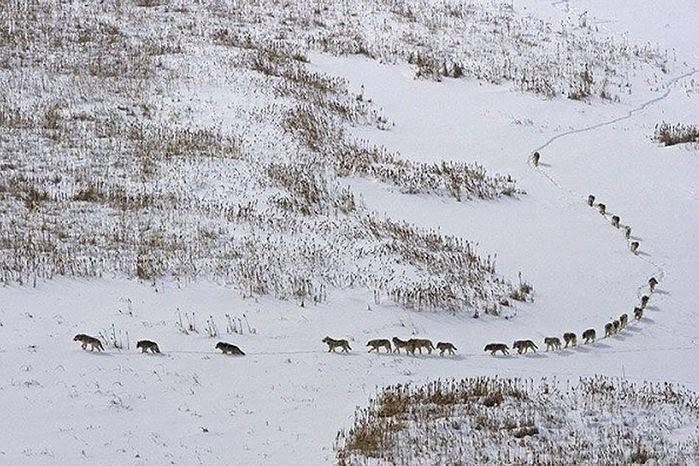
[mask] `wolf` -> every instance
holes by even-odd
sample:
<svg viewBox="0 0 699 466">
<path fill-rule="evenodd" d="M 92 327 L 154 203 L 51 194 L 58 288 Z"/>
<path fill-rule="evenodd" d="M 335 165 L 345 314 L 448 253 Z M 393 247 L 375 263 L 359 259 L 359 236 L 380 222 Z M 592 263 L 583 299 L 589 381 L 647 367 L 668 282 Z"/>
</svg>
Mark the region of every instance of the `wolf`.
<svg viewBox="0 0 699 466">
<path fill-rule="evenodd" d="M 632 253 L 637 254 L 640 245 L 639 242 L 635 241 L 634 241 L 630 243 L 630 249 Z"/>
<path fill-rule="evenodd" d="M 408 348 L 408 341 L 404 340 L 401 340 L 401 339 L 397 337 L 393 337 L 392 339 L 394 347 L 394 352 L 396 352 L 400 353 L 400 348 L 405 348 L 407 354 Z"/>
<path fill-rule="evenodd" d="M 424 347 L 430 355 L 434 349 L 433 343 L 427 339 L 409 339 L 408 342 L 407 350 L 409 353 L 414 355 L 416 348 L 421 355 Z"/>
<path fill-rule="evenodd" d="M 645 309 L 646 306 L 649 300 L 649 296 L 645 295 L 644 294 L 641 298 L 641 309 Z"/>
<path fill-rule="evenodd" d="M 540 159 L 540 154 L 537 150 L 537 152 L 534 152 L 532 157 L 533 165 L 538 167 Z"/>
<path fill-rule="evenodd" d="M 518 340 L 513 343 L 513 349 L 517 349 L 518 354 L 526 353 L 530 348 L 535 352 L 538 348 L 533 341 L 529 340 Z"/>
<path fill-rule="evenodd" d="M 624 314 L 621 315 L 619 319 L 620 324 L 620 328 L 622 329 L 626 327 L 628 322 L 628 315 L 624 313 Z"/>
<path fill-rule="evenodd" d="M 345 352 L 350 352 L 351 348 L 347 340 L 343 339 L 336 340 L 326 336 L 321 342 L 328 344 L 328 352 L 335 352 L 335 348 L 340 348 Z"/>
<path fill-rule="evenodd" d="M 502 352 L 503 356 L 509 354 L 507 345 L 502 343 L 491 343 L 487 345 L 486 345 L 484 349 L 484 351 L 490 351 L 491 355 L 495 356 L 496 352 L 498 351 Z"/>
<path fill-rule="evenodd" d="M 585 340 L 584 343 L 588 344 L 586 343 L 594 342 L 596 337 L 596 330 L 591 328 L 584 331 L 581 337 Z"/>
<path fill-rule="evenodd" d="M 382 347 L 386 349 L 388 353 L 392 352 L 391 342 L 387 339 L 375 339 L 369 341 L 366 346 L 371 347 L 368 352 L 374 351 L 379 352 L 379 349 Z"/>
<path fill-rule="evenodd" d="M 438 342 L 436 346 L 436 347 L 440 352 L 440 356 L 443 356 L 445 352 L 448 352 L 448 354 L 453 355 L 457 349 L 452 343 L 448 342 Z"/>
<path fill-rule="evenodd" d="M 557 350 L 561 349 L 561 342 L 559 338 L 555 337 L 544 337 L 544 342 L 546 346 L 546 350 L 548 353 L 549 349 Z"/>
<path fill-rule="evenodd" d="M 152 341 L 146 340 L 142 340 L 137 342 L 136 348 L 140 348 L 142 351 L 142 353 L 146 353 L 149 349 L 152 353 L 160 353 L 159 347 L 158 347 L 157 343 Z"/>
<path fill-rule="evenodd" d="M 629 226 L 625 226 L 624 229 L 624 235 L 626 239 L 630 239 L 631 233 L 631 227 Z"/>
<path fill-rule="evenodd" d="M 620 217 L 616 215 L 615 214 L 612 218 L 611 223 L 613 227 L 619 228 L 620 224 Z"/>
<path fill-rule="evenodd" d="M 577 338 L 575 333 L 570 332 L 568 333 L 564 333 L 563 337 L 565 342 L 565 347 L 566 349 L 570 343 L 572 347 L 577 345 Z"/>
<path fill-rule="evenodd" d="M 613 335 L 614 334 L 614 330 L 613 325 L 611 322 L 605 325 L 605 337 L 608 337 Z"/>
<path fill-rule="evenodd" d="M 641 320 L 643 316 L 643 308 L 636 307 L 635 309 L 634 307 L 634 316 L 636 320 Z"/>
<path fill-rule="evenodd" d="M 600 214 L 605 215 L 606 211 L 606 205 L 602 203 L 598 204 L 598 210 Z"/>
<path fill-rule="evenodd" d="M 223 354 L 242 355 L 246 355 L 240 348 L 235 345 L 220 341 L 216 344 L 215 348 L 221 350 Z"/>
<path fill-rule="evenodd" d="M 587 202 L 590 207 L 594 206 L 595 198 L 595 196 L 591 194 L 588 197 L 588 198 Z"/>
<path fill-rule="evenodd" d="M 103 351 L 104 349 L 100 340 L 96 338 L 83 334 L 76 334 L 73 340 L 78 341 L 82 344 L 82 349 L 86 349 L 89 344 L 90 346 L 90 351 L 92 351 L 96 348 L 99 351 Z"/>
<path fill-rule="evenodd" d="M 659 283 L 657 279 L 655 277 L 651 277 L 648 282 L 650 291 L 653 292 L 658 284 Z"/>
<path fill-rule="evenodd" d="M 621 328 L 621 325 L 620 320 L 615 320 L 611 323 L 613 324 L 614 332 L 615 334 L 619 332 Z"/>
</svg>

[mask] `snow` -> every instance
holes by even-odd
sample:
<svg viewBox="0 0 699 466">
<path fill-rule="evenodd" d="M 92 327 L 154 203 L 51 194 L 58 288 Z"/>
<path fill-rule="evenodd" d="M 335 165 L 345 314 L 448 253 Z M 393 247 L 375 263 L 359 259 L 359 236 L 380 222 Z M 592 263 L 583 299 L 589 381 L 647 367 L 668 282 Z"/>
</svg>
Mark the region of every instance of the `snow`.
<svg viewBox="0 0 699 466">
<path fill-rule="evenodd" d="M 691 0 L 673 0 L 672 5 L 657 9 L 652 3 L 585 0 L 565 2 L 515 2 L 546 18 L 573 11 L 588 11 L 604 30 L 673 48 L 689 65 L 673 71 L 657 89 L 636 91 L 627 103 L 611 103 L 594 98 L 589 104 L 560 98 L 545 99 L 491 84 L 445 78 L 441 83 L 414 79 L 410 66 L 381 64 L 364 58 L 311 54 L 311 68 L 348 79 L 352 88 L 371 100 L 394 125 L 385 131 L 366 126 L 353 127 L 352 135 L 400 152 L 403 157 L 417 161 L 478 161 L 490 171 L 511 174 L 528 194 L 520 198 L 460 203 L 451 198 L 405 194 L 385 184 L 357 178 L 344 180 L 372 211 L 478 242 L 481 253 L 497 255 L 498 272 L 516 282 L 519 271 L 535 288 L 534 303 L 519 304 L 512 319 L 409 312 L 387 302 L 375 304 L 364 290 L 336 290 L 324 304 L 304 306 L 267 297 L 244 299 L 227 285 L 203 281 L 180 286 L 173 280 L 145 283 L 127 279 L 54 280 L 32 287 L 9 286 L 0 290 L 0 400 L 6 427 L 0 431 L 0 464 L 76 464 L 85 461 L 101 464 L 325 464 L 334 462 L 333 442 L 339 429 L 350 425 L 354 411 L 380 386 L 402 382 L 483 375 L 570 379 L 597 374 L 662 382 L 676 382 L 698 391 L 696 286 L 699 269 L 699 193 L 697 147 L 661 147 L 649 139 L 659 121 L 698 121 L 699 99 L 691 82 L 699 78 L 697 11 Z M 617 336 L 565 351 L 493 358 L 481 350 L 486 343 L 530 338 L 541 344 L 543 337 L 595 327 L 599 336 L 605 323 L 624 313 L 631 315 L 630 327 Z M 457 357 L 366 354 L 367 339 L 418 336 L 455 343 Z M 132 348 L 96 354 L 82 351 L 71 339 L 77 333 L 95 334 L 112 326 L 128 333 Z M 632 236 L 640 242 L 640 255 L 632 255 L 620 230 L 584 202 L 590 192 L 632 228 Z M 633 321 L 633 311 L 651 275 L 661 280 L 642 321 Z M 256 333 L 225 334 L 225 314 L 248 318 Z M 199 334 L 184 335 L 176 329 L 177 312 L 196 312 Z M 352 354 L 328 354 L 320 340 L 325 336 L 350 339 Z M 136 339 L 157 340 L 163 355 L 142 355 L 134 350 Z M 224 357 L 213 348 L 220 339 L 240 346 L 246 357 Z M 221 335 L 209 339 L 204 330 L 206 318 L 213 316 Z M 535 149 L 542 153 L 542 165 L 535 169 L 527 159 Z M 201 94 L 214 102 L 221 88 Z"/>
<path fill-rule="evenodd" d="M 651 1 L 617 0 L 610 2 L 603 0 L 563 0 L 559 1 L 541 0 L 513 0 L 514 8 L 521 8 L 543 18 L 550 19 L 560 18 L 569 15 L 587 15 L 591 24 L 595 26 L 602 32 L 624 35 L 632 40 L 648 41 L 674 52 L 687 63 L 696 65 L 699 54 L 699 36 L 696 32 L 696 25 L 699 20 L 699 8 L 694 0 L 667 0 L 660 3 Z"/>
<path fill-rule="evenodd" d="M 375 100 L 397 125 L 393 130 L 383 132 L 357 127 L 356 137 L 368 138 L 417 160 L 437 160 L 458 157 L 479 159 L 487 169 L 511 173 L 529 194 L 521 200 L 505 200 L 494 203 L 461 203 L 430 197 L 405 195 L 378 184 L 357 180 L 353 184 L 370 208 L 424 226 L 439 227 L 446 233 L 470 238 L 478 242 L 485 252 L 498 254 L 498 265 L 507 277 L 522 271 L 526 279 L 537 285 L 536 305 L 518 317 L 518 325 L 524 320 L 539 333 L 561 333 L 561 324 L 576 327 L 595 324 L 632 311 L 642 286 L 651 275 L 663 273 L 682 281 L 683 293 L 676 298 L 662 295 L 671 307 L 687 308 L 683 296 L 690 296 L 692 271 L 674 263 L 699 263 L 692 251 L 678 249 L 674 257 L 668 257 L 666 242 L 688 241 L 697 230 L 697 217 L 680 213 L 693 211 L 696 201 L 685 194 L 693 188 L 697 174 L 693 159 L 685 155 L 668 162 L 663 149 L 649 142 L 657 109 L 637 116 L 635 126 L 626 119 L 613 127 L 567 136 L 542 149 L 543 143 L 571 128 L 581 128 L 612 119 L 625 111 L 610 105 L 590 111 L 574 101 L 549 102 L 496 87 L 458 81 L 439 83 L 414 82 L 400 65 L 381 65 L 361 59 L 339 59 L 317 56 L 313 62 L 323 70 L 336 69 L 365 88 L 367 94 L 382 96 Z M 615 214 L 632 227 L 632 237 L 643 239 L 639 257 L 629 254 L 627 243 L 620 231 L 610 226 L 611 213 L 604 218 L 584 203 L 591 192 Z M 655 174 L 664 173 L 673 179 L 674 192 L 665 191 L 662 197 L 652 195 Z M 536 149 L 541 149 L 543 166 L 536 170 L 526 163 L 528 156 Z M 522 109 L 530 109 L 533 128 L 511 123 L 521 115 Z M 678 97 L 676 105 L 692 103 L 696 97 Z M 663 233 L 668 222 L 674 222 L 673 230 Z M 558 118 L 566 122 L 565 128 L 555 123 Z M 609 157 L 610 148 L 617 157 Z M 663 202 L 663 208 L 652 203 Z"/>
</svg>

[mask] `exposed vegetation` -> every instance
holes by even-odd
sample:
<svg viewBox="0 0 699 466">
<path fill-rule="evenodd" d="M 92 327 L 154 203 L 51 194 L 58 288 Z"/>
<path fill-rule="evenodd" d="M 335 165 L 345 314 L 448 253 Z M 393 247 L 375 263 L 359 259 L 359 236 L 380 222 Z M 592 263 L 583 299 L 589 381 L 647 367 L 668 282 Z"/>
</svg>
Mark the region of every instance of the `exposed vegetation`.
<svg viewBox="0 0 699 466">
<path fill-rule="evenodd" d="M 458 380 L 438 380 L 420 386 L 398 385 L 384 388 L 370 402 L 368 408 L 357 409 L 353 426 L 339 433 L 336 442 L 337 460 L 341 465 L 394 464 L 641 464 L 647 463 L 688 465 L 696 463 L 699 448 L 699 435 L 696 428 L 699 417 L 699 398 L 696 393 L 668 384 L 635 383 L 603 377 L 583 378 L 576 384 L 545 380 L 536 383 L 530 380 L 480 377 Z"/>
<path fill-rule="evenodd" d="M 629 88 L 624 77 L 632 67 L 645 66 L 662 73 L 668 63 L 655 49 L 598 38 L 583 19 L 566 21 L 555 27 L 515 11 L 507 4 L 384 1 L 322 2 L 197 2 L 190 0 L 124 1 L 108 0 L 92 6 L 73 2 L 12 0 L 0 3 L 0 282 L 31 283 L 58 275 L 81 276 L 124 275 L 147 280 L 168 276 L 185 281 L 203 276 L 233 283 L 246 295 L 265 293 L 300 301 L 325 299 L 327 286 L 362 286 L 411 308 L 498 313 L 504 298 L 526 299 L 532 287 L 518 288 L 497 275 L 493 261 L 479 256 L 470 243 L 374 217 L 340 181 L 345 176 L 369 177 L 393 185 L 407 193 L 432 193 L 464 201 L 522 194 L 510 176 L 489 173 L 475 162 L 412 163 L 387 150 L 348 138 L 347 124 L 368 124 L 387 129 L 390 123 L 359 95 L 352 95 L 343 81 L 309 70 L 308 50 L 361 54 L 390 61 L 403 60 L 414 64 L 418 78 L 465 77 L 497 83 L 507 81 L 521 89 L 547 95 L 591 96 Z M 470 31 L 468 44 L 462 43 L 457 31 Z"/>
<path fill-rule="evenodd" d="M 688 143 L 699 143 L 699 126 L 692 124 L 684 124 L 680 123 L 672 124 L 664 122 L 663 123 L 656 125 L 653 139 L 666 146 Z"/>
<path fill-rule="evenodd" d="M 425 79 L 468 78 L 495 83 L 508 83 L 518 89 L 547 96 L 566 96 L 576 100 L 596 96 L 608 99 L 621 99 L 630 91 L 629 70 L 641 66 L 661 77 L 671 65 L 667 52 L 662 52 L 648 44 L 632 45 L 622 39 L 602 36 L 585 14 L 552 24 L 515 10 L 510 2 L 403 0 L 361 0 L 339 3 L 328 0 L 316 2 L 287 2 L 283 8 L 271 0 L 259 2 L 246 3 L 236 8 L 215 7 L 211 9 L 216 16 L 243 23 L 252 17 L 261 18 L 276 37 L 291 38 L 304 46 L 337 54 L 358 54 L 385 61 L 403 61 L 414 65 L 416 77 Z"/>
<path fill-rule="evenodd" d="M 248 17 L 234 33 L 226 25 L 249 9 L 183 2 L 105 2 L 91 6 L 60 2 L 5 2 L 0 8 L 0 125 L 3 129 L 0 150 L 0 282 L 31 283 L 61 275 L 91 277 L 117 274 L 147 280 L 169 276 L 185 282 L 200 277 L 224 280 L 238 287 L 244 295 L 268 294 L 302 303 L 326 299 L 328 287 L 363 287 L 412 309 L 499 313 L 501 297 L 510 295 L 514 287 L 496 274 L 492 259 L 479 257 L 471 243 L 373 216 L 337 178 L 350 175 L 369 177 L 393 184 L 408 192 L 428 192 L 461 200 L 493 198 L 520 193 L 510 177 L 489 174 L 477 164 L 448 163 L 425 165 L 409 163 L 379 147 L 367 147 L 346 137 L 346 124 L 387 125 L 371 104 L 350 93 L 344 81 L 308 71 L 304 33 L 279 40 L 274 29 L 262 30 Z M 214 86 L 226 86 L 225 103 L 212 105 L 205 93 Z M 253 7 L 275 13 L 267 19 L 279 27 L 276 7 L 262 3 Z M 224 109 L 224 120 L 208 116 Z"/>
</svg>

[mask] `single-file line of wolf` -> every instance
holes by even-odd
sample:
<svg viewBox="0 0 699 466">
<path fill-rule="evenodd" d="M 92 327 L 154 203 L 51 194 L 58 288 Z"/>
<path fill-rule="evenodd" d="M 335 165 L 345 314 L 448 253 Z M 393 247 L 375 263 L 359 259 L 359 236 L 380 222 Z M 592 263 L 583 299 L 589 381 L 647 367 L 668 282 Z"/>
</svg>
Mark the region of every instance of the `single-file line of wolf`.
<svg viewBox="0 0 699 466">
<path fill-rule="evenodd" d="M 407 355 L 423 355 L 423 348 L 426 354 L 431 355 L 433 351 L 439 351 L 440 356 L 452 356 L 456 354 L 457 348 L 452 342 L 439 341 L 435 346 L 430 339 L 420 338 L 414 338 L 403 340 L 398 337 L 390 339 L 372 339 L 367 342 L 368 352 L 380 353 L 382 348 L 386 354 L 402 354 L 401 350 Z M 542 339 L 547 351 L 555 351 L 577 346 L 578 340 L 577 335 L 572 332 L 565 332 L 563 336 L 563 344 L 557 336 L 549 336 Z M 611 337 L 624 330 L 628 324 L 628 315 L 624 313 L 617 319 L 604 325 L 605 338 Z M 84 334 L 77 334 L 73 340 L 80 343 L 84 351 L 90 345 L 90 351 L 105 351 L 100 339 Z M 346 353 L 352 351 L 349 341 L 345 339 L 335 339 L 327 336 L 320 341 L 326 344 L 330 353 L 339 350 Z M 529 350 L 536 352 L 539 348 L 532 339 L 515 340 L 511 348 L 519 354 L 526 354 Z M 225 355 L 245 356 L 245 354 L 237 345 L 220 341 L 213 347 Z M 498 352 L 504 355 L 509 355 L 510 347 L 504 343 L 489 343 L 484 347 L 484 351 L 496 356 Z M 160 348 L 156 342 L 149 340 L 139 340 L 135 347 L 145 353 L 149 351 L 154 354 L 161 354 Z M 643 295 L 638 306 L 634 308 L 634 318 L 640 321 L 643 317 L 643 313 L 650 299 L 650 295 Z M 597 333 L 593 327 L 582 332 L 581 337 L 584 344 L 592 344 L 596 341 Z M 658 283 L 656 277 L 651 277 L 647 283 L 651 295 Z"/>
<path fill-rule="evenodd" d="M 391 354 L 400 354 L 403 349 L 406 355 L 422 355 L 423 348 L 428 356 L 434 351 L 439 351 L 439 356 L 452 356 L 456 354 L 457 349 L 453 343 L 441 341 L 434 345 L 430 339 L 414 338 L 403 340 L 397 337 L 390 339 L 373 339 L 367 342 L 368 352 L 378 352 L 382 349 Z M 578 346 L 578 338 L 574 332 L 565 332 L 563 336 L 563 344 L 557 336 L 546 336 L 543 340 L 547 352 Z M 634 318 L 638 321 L 642 320 L 644 311 L 659 282 L 653 275 L 647 282 L 648 293 L 641 296 L 639 305 L 633 308 Z M 628 314 L 622 313 L 619 318 L 604 324 L 604 338 L 610 338 L 626 329 L 628 324 Z M 630 226 L 621 224 L 619 215 L 612 215 L 610 224 L 614 227 L 621 230 L 629 245 L 630 252 L 638 255 L 640 245 L 638 241 L 632 241 Z M 335 353 L 337 349 L 348 354 L 352 349 L 347 339 L 335 339 L 327 336 L 320 341 L 328 346 L 328 352 Z M 104 347 L 99 339 L 85 334 L 79 334 L 74 337 L 74 341 L 80 342 L 83 350 L 90 346 L 90 351 L 103 351 Z M 539 348 L 532 339 L 515 340 L 511 347 L 519 354 L 526 354 L 530 350 L 535 353 Z M 238 346 L 221 341 L 215 345 L 215 349 L 219 350 L 225 355 L 245 356 L 245 354 Z M 495 342 L 485 345 L 484 351 L 496 356 L 498 352 L 505 356 L 509 354 L 510 348 L 506 343 Z M 136 348 L 143 352 L 160 353 L 158 343 L 148 340 L 137 341 Z M 605 204 L 597 202 L 594 195 L 590 194 L 587 199 L 587 206 L 596 207 L 601 215 L 606 217 L 608 213 Z M 581 333 L 583 344 L 593 344 L 597 338 L 596 328 L 588 328 Z M 539 152 L 534 152 L 531 158 L 534 166 L 538 168 L 541 156 Z"/>
</svg>

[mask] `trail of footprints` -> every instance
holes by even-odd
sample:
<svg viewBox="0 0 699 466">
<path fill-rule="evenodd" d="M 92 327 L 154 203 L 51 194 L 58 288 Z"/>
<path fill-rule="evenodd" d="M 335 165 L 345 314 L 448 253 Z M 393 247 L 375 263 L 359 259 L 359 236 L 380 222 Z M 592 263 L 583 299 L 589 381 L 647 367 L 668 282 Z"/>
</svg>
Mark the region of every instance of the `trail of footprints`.
<svg viewBox="0 0 699 466">
<path fill-rule="evenodd" d="M 391 339 L 374 339 L 367 342 L 368 352 L 374 351 L 378 353 L 382 348 L 388 353 L 400 353 L 402 349 L 409 355 L 422 354 L 423 348 L 428 355 L 435 351 L 439 351 L 440 356 L 456 354 L 457 348 L 450 342 L 438 342 L 436 346 L 429 339 L 417 338 L 402 340 L 396 336 Z M 571 331 L 563 334 L 564 347 L 558 336 L 549 336 L 544 338 L 543 342 L 547 351 L 554 351 L 577 346 L 578 340 L 577 335 Z M 633 308 L 633 316 L 638 321 L 642 319 L 644 311 L 659 282 L 653 275 L 648 281 L 647 285 L 648 293 L 641 296 L 639 305 Z M 635 254 L 639 253 L 640 242 L 631 240 L 631 227 L 627 225 L 622 225 L 619 215 L 611 215 L 611 225 L 615 228 L 620 229 L 628 243 L 630 251 Z M 624 312 L 619 318 L 604 325 L 604 338 L 611 337 L 624 330 L 628 324 L 629 316 Z M 85 351 L 89 345 L 90 350 L 104 351 L 103 345 L 99 339 L 85 334 L 79 334 L 74 337 L 74 341 L 80 342 Z M 321 340 L 328 346 L 328 352 L 335 352 L 338 348 L 343 352 L 348 352 L 352 350 L 348 340 L 344 339 L 335 339 L 327 336 Z M 531 339 L 515 340 L 511 348 L 519 354 L 525 354 L 530 350 L 536 352 L 539 348 Z M 221 341 L 215 345 L 215 349 L 220 350 L 223 354 L 242 356 L 246 354 L 236 345 Z M 509 355 L 510 348 L 505 343 L 489 343 L 484 347 L 484 351 L 496 356 L 498 352 L 504 355 Z M 148 340 L 142 340 L 137 342 L 136 348 L 143 352 L 160 353 L 159 345 L 155 342 Z M 597 202 L 594 195 L 590 194 L 587 199 L 588 206 L 596 208 L 605 219 L 608 214 L 605 204 Z M 584 344 L 593 344 L 597 338 L 596 328 L 587 328 L 581 335 Z M 534 152 L 531 159 L 535 167 L 539 166 L 540 152 Z"/>
<path fill-rule="evenodd" d="M 643 313 L 653 293 L 659 282 L 655 276 L 651 276 L 647 283 L 648 293 L 641 296 L 640 304 L 633 309 L 634 318 L 639 322 L 643 317 Z M 611 226 L 621 230 L 628 243 L 629 250 L 634 254 L 639 254 L 640 242 L 632 241 L 631 234 L 632 228 L 628 225 L 622 225 L 619 215 L 611 215 Z M 604 325 L 604 338 L 613 336 L 626 328 L 628 324 L 628 316 L 625 312 L 615 320 Z M 587 205 L 598 210 L 605 219 L 608 215 L 606 204 L 596 201 L 596 195 L 588 194 Z M 526 353 L 530 348 L 536 351 L 537 347 L 531 340 L 520 340 L 513 343 L 513 348 L 518 350 L 519 354 Z M 557 337 L 545 337 L 544 342 L 547 351 L 561 349 L 561 340 Z M 500 343 L 491 343 L 485 347 L 485 351 L 490 351 L 493 356 L 499 351 L 508 355 L 507 345 Z M 590 328 L 581 333 L 585 344 L 594 343 L 597 335 L 595 328 Z M 563 335 L 565 347 L 577 345 L 577 337 L 575 333 L 570 332 Z M 538 168 L 541 157 L 540 152 L 536 151 L 531 156 L 532 165 Z"/>
</svg>

